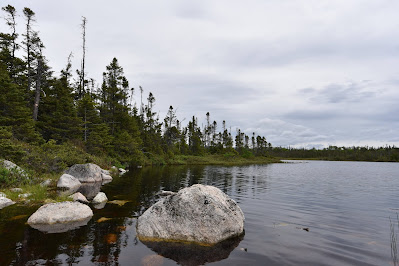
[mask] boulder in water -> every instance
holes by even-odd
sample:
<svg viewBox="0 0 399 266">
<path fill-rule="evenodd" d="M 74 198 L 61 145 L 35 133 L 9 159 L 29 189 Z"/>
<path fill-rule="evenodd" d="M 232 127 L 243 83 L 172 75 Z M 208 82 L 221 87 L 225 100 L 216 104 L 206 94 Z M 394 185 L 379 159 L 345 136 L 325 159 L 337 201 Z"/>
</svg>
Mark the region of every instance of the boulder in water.
<svg viewBox="0 0 399 266">
<path fill-rule="evenodd" d="M 81 183 L 78 179 L 73 176 L 69 174 L 63 174 L 59 179 L 57 183 L 57 188 L 65 190 L 71 191 L 72 193 L 78 190 L 82 184 Z"/>
<path fill-rule="evenodd" d="M 77 202 L 61 202 L 57 203 L 52 203 L 44 205 L 31 215 L 28 220 L 28 224 L 32 227 L 41 231 L 49 233 L 56 233 L 65 232 L 87 224 L 93 215 L 92 210 L 87 205 Z"/>
<path fill-rule="evenodd" d="M 98 204 L 103 203 L 108 201 L 108 198 L 107 198 L 105 193 L 104 192 L 100 192 L 93 198 L 92 203 L 94 204 Z"/>
<path fill-rule="evenodd" d="M 141 241 L 175 241 L 192 242 L 207 245 L 212 245 L 233 237 L 241 235 L 244 230 L 244 215 L 241 209 L 235 202 L 219 189 L 215 187 L 197 184 L 181 190 L 177 193 L 163 198 L 148 209 L 138 218 L 137 227 L 137 235 Z"/>
<path fill-rule="evenodd" d="M 15 204 L 15 202 L 5 197 L 0 197 L 0 210 L 8 206 Z"/>
<path fill-rule="evenodd" d="M 102 182 L 102 170 L 98 165 L 90 163 L 86 163 L 88 164 L 76 164 L 67 169 L 65 173 L 73 176 L 78 179 L 81 183 L 85 183 Z"/>
</svg>

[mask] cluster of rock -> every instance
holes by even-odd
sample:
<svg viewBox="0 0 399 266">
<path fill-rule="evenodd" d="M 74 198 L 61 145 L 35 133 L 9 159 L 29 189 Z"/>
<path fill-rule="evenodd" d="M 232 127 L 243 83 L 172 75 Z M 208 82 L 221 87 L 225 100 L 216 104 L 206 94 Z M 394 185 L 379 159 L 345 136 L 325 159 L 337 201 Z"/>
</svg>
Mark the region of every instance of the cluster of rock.
<svg viewBox="0 0 399 266">
<path fill-rule="evenodd" d="M 63 194 L 70 194 L 72 199 L 79 202 L 88 204 L 90 199 L 91 200 L 95 208 L 104 208 L 107 198 L 103 192 L 100 192 L 102 185 L 111 182 L 112 178 L 109 171 L 102 169 L 97 165 L 90 163 L 87 164 L 76 164 L 69 168 L 59 179 L 57 183 L 57 188 L 61 190 Z"/>
<path fill-rule="evenodd" d="M 73 202 L 68 202 L 52 203 L 44 205 L 37 210 L 28 220 L 28 224 L 32 227 L 41 231 L 49 233 L 58 233 L 67 231 L 87 224 L 93 215 L 93 212 L 87 204 L 91 202 L 94 208 L 99 209 L 103 208 L 108 200 L 104 192 L 100 192 L 102 185 L 113 180 L 109 172 L 92 163 L 86 164 L 76 164 L 69 168 L 65 172 L 59 179 L 57 183 L 57 188 L 64 194 L 68 195 L 72 198 Z"/>
<path fill-rule="evenodd" d="M 222 254 L 221 250 L 230 250 L 221 257 L 228 256 L 232 249 L 226 247 L 236 247 L 243 236 L 245 216 L 237 203 L 216 187 L 197 184 L 190 187 L 182 189 L 178 192 L 161 191 L 157 194 L 162 198 L 144 212 L 138 219 L 136 232 L 139 239 L 145 244 L 163 255 L 184 263 L 192 262 L 192 256 L 197 257 L 198 248 L 186 250 L 178 244 L 171 246 L 166 242 L 189 242 L 207 246 L 212 245 L 213 248 L 201 248 L 201 254 L 207 254 L 211 257 L 219 258 Z M 58 233 L 67 231 L 87 224 L 93 215 L 92 209 L 88 206 L 90 202 L 95 209 L 103 208 L 108 200 L 104 192 L 100 192 L 102 184 L 113 181 L 109 171 L 105 170 L 94 164 L 76 164 L 69 168 L 58 180 L 56 187 L 71 197 L 73 201 L 45 204 L 27 219 L 30 226 L 44 232 L 51 233 Z M 0 209 L 15 203 L 8 199 L 5 194 L 0 192 Z M 173 257 L 177 246 L 185 251 L 186 256 Z M 3 161 L 3 165 L 16 168 L 12 163 Z M 119 174 L 124 174 L 125 170 L 115 168 Z M 48 186 L 51 181 L 45 181 L 42 186 Z M 200 261 L 199 265 L 214 260 Z"/>
</svg>

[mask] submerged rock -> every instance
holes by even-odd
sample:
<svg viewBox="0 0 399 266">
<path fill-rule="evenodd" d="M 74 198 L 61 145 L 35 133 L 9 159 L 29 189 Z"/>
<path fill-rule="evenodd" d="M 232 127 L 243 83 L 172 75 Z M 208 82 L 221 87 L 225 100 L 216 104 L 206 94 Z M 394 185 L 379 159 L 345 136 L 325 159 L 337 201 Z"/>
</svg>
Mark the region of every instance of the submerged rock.
<svg viewBox="0 0 399 266">
<path fill-rule="evenodd" d="M 87 224 L 93 215 L 92 210 L 87 205 L 77 202 L 60 202 L 58 203 L 52 203 L 44 205 L 41 207 L 34 213 L 30 216 L 27 223 L 32 227 L 41 231 L 49 233 L 56 233 L 65 232 Z"/>
<path fill-rule="evenodd" d="M 8 206 L 15 204 L 15 202 L 5 197 L 0 197 L 0 210 Z"/>
<path fill-rule="evenodd" d="M 235 236 L 242 234 L 244 230 L 244 215 L 242 211 L 235 201 L 230 198 L 218 188 L 211 186 L 207 186 L 198 184 L 181 190 L 177 193 L 163 198 L 152 206 L 138 218 L 137 227 L 137 235 L 141 241 L 166 241 L 171 240 L 176 241 L 193 242 L 208 245 L 212 245 Z"/>
</svg>

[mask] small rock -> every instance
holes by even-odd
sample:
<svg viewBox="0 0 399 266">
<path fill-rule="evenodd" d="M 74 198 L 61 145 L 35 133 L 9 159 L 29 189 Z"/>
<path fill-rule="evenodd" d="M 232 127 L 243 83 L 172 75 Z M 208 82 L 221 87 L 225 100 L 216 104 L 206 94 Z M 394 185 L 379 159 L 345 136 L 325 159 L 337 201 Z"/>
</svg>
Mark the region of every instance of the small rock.
<svg viewBox="0 0 399 266">
<path fill-rule="evenodd" d="M 16 203 L 11 200 L 5 197 L 0 197 L 0 210 L 8 206 L 15 204 Z"/>
<path fill-rule="evenodd" d="M 107 198 L 105 193 L 101 192 L 100 192 L 93 198 L 92 202 L 93 204 L 97 204 L 104 203 L 108 201 L 108 198 Z"/>
<path fill-rule="evenodd" d="M 102 173 L 101 176 L 102 176 L 102 180 L 103 182 L 106 181 L 112 181 L 113 177 L 108 174 Z"/>
<path fill-rule="evenodd" d="M 75 193 L 74 194 L 69 196 L 69 198 L 72 198 L 74 202 L 75 201 L 80 202 L 86 204 L 90 203 L 89 202 L 84 195 L 79 192 Z"/>
<path fill-rule="evenodd" d="M 19 198 L 25 199 L 31 196 L 33 194 L 29 193 L 25 193 L 23 194 L 19 194 L 18 197 Z"/>
<path fill-rule="evenodd" d="M 104 222 L 110 220 L 112 220 L 112 218 L 102 217 L 98 219 L 97 222 L 99 223 Z"/>
<path fill-rule="evenodd" d="M 11 189 L 10 190 L 10 191 L 15 192 L 22 192 L 24 191 L 20 188 L 13 188 Z"/>
<path fill-rule="evenodd" d="M 104 203 L 93 204 L 93 207 L 96 209 L 103 209 L 105 207 L 106 203 L 107 202 L 102 202 Z"/>
<path fill-rule="evenodd" d="M 0 198 L 6 198 L 6 194 L 2 192 L 0 192 Z"/>
<path fill-rule="evenodd" d="M 101 171 L 103 174 L 110 175 L 110 172 L 107 170 L 101 169 Z"/>
<path fill-rule="evenodd" d="M 130 201 L 122 200 L 114 200 L 112 201 L 108 201 L 108 203 L 115 204 L 119 206 L 122 206 L 129 202 Z"/>
<path fill-rule="evenodd" d="M 153 255 L 148 255 L 144 257 L 141 261 L 141 264 L 144 266 L 158 266 L 163 265 L 164 258 L 162 256 L 155 254 Z"/>
<path fill-rule="evenodd" d="M 127 171 L 125 169 L 121 168 L 119 168 L 119 172 L 121 176 L 122 175 L 126 173 Z"/>
<path fill-rule="evenodd" d="M 51 185 L 52 181 L 49 179 L 47 179 L 45 180 L 39 184 L 43 187 L 47 187 Z"/>
<path fill-rule="evenodd" d="M 78 190 L 82 184 L 81 183 L 78 179 L 71 175 L 67 174 L 63 174 L 60 178 L 57 183 L 57 188 L 64 189 L 72 191 L 70 192 L 72 193 Z"/>
</svg>

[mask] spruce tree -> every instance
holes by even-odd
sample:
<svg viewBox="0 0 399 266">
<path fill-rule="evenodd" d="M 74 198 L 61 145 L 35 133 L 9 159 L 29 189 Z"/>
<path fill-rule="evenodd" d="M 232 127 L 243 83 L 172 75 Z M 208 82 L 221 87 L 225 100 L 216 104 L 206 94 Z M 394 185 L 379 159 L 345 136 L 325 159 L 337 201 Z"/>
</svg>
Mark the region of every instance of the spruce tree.
<svg viewBox="0 0 399 266">
<path fill-rule="evenodd" d="M 80 139 L 82 130 L 82 120 L 77 115 L 77 110 L 74 101 L 73 87 L 72 89 L 69 79 L 71 75 L 71 64 L 69 60 L 65 69 L 61 71 L 61 77 L 57 79 L 52 79 L 51 85 L 44 89 L 46 96 L 42 100 L 40 111 L 38 119 L 39 120 L 38 125 L 43 135 L 46 140 L 53 139 L 58 141 L 59 143 L 67 140 Z"/>
</svg>

